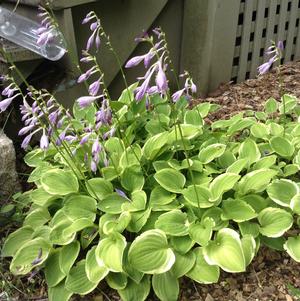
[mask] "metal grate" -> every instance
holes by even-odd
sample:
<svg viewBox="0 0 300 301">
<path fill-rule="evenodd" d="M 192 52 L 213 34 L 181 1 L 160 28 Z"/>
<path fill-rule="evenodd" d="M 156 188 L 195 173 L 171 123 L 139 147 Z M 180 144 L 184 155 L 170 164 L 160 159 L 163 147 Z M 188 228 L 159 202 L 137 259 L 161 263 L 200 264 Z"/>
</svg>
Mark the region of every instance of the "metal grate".
<svg viewBox="0 0 300 301">
<path fill-rule="evenodd" d="M 300 10 L 300 0 L 251 0 L 243 1 L 241 0 L 237 27 L 234 54 L 232 65 L 231 80 L 234 82 L 239 82 L 249 78 L 255 77 L 257 73 L 257 67 L 264 61 L 265 57 L 264 51 L 271 44 L 271 40 L 276 41 L 283 40 L 285 47 L 284 56 L 281 63 L 292 61 L 300 58 L 300 32 L 299 28 Z"/>
</svg>

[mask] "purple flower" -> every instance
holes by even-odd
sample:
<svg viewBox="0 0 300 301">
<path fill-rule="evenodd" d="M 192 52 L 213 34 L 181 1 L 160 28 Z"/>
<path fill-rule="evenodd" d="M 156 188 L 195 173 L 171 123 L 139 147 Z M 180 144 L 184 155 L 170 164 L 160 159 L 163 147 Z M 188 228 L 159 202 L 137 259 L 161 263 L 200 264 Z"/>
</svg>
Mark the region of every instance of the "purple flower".
<svg viewBox="0 0 300 301">
<path fill-rule="evenodd" d="M 96 100 L 100 98 L 102 96 L 85 96 L 81 97 L 76 100 L 80 107 L 83 108 L 84 108 L 90 105 Z"/>
<path fill-rule="evenodd" d="M 92 172 L 96 173 L 97 171 L 98 166 L 97 162 L 96 162 L 93 160 L 91 160 L 91 164 L 90 167 Z"/>
<path fill-rule="evenodd" d="M 96 81 L 89 86 L 89 94 L 92 96 L 96 96 L 99 91 L 100 87 L 100 80 L 98 80 Z"/>
<path fill-rule="evenodd" d="M 116 188 L 115 187 L 115 192 L 120 196 L 124 198 L 129 200 L 129 199 L 124 191 L 120 189 Z"/>
<path fill-rule="evenodd" d="M 8 99 L 4 99 L 3 101 L 0 101 L 0 112 L 2 112 L 6 111 L 6 110 L 11 103 L 13 99 L 11 98 L 6 98 Z"/>
<path fill-rule="evenodd" d="M 35 124 L 30 124 L 32 125 L 29 125 L 25 127 L 24 127 L 19 131 L 18 135 L 21 136 L 26 134 L 32 130 L 35 126 Z"/>
<path fill-rule="evenodd" d="M 89 133 L 85 134 L 82 138 L 80 142 L 80 146 L 81 145 L 85 144 L 88 140 L 91 134 L 92 133 Z"/>
<path fill-rule="evenodd" d="M 258 69 L 259 75 L 262 75 L 269 71 L 269 70 L 271 67 L 276 58 L 276 54 L 275 56 L 269 59 L 269 61 L 259 66 Z"/>
<path fill-rule="evenodd" d="M 125 68 L 131 68 L 138 65 L 139 63 L 145 59 L 145 55 L 140 55 L 142 56 L 136 56 L 132 58 L 128 61 L 127 62 L 125 66 Z"/>
<path fill-rule="evenodd" d="M 103 139 L 105 140 L 111 137 L 113 137 L 116 131 L 116 129 L 115 128 L 111 128 L 109 131 L 103 134 Z"/>
<path fill-rule="evenodd" d="M 161 61 L 159 61 L 158 64 L 158 71 L 156 77 L 156 84 L 158 88 L 159 92 L 164 93 L 167 91 L 168 87 L 167 79 L 164 71 L 162 65 Z"/>
<path fill-rule="evenodd" d="M 48 137 L 45 133 L 45 131 L 43 131 L 43 135 L 41 136 L 40 143 L 40 147 L 43 151 L 44 150 L 48 149 L 49 145 L 49 141 Z"/>
<path fill-rule="evenodd" d="M 80 75 L 77 81 L 77 83 L 81 83 L 87 80 L 91 75 L 94 68 L 94 67 L 90 69 L 84 73 Z"/>
<path fill-rule="evenodd" d="M 36 43 L 40 46 L 46 45 L 46 44 L 52 40 L 53 40 L 54 36 L 50 31 L 46 31 L 48 32 L 43 32 L 39 37 Z"/>
<path fill-rule="evenodd" d="M 172 95 L 172 98 L 173 102 L 177 102 L 183 94 L 186 89 L 184 88 L 176 92 Z"/>
<path fill-rule="evenodd" d="M 191 84 L 190 88 L 192 93 L 197 93 L 197 87 L 193 81 L 191 79 Z"/>
<path fill-rule="evenodd" d="M 95 40 L 96 49 L 99 50 L 101 43 L 100 37 L 99 34 L 97 34 Z"/>
<path fill-rule="evenodd" d="M 89 51 L 91 48 L 93 44 L 95 39 L 96 32 L 95 30 L 89 38 L 87 42 L 86 49 L 86 51 Z"/>
<path fill-rule="evenodd" d="M 92 146 L 92 154 L 95 155 L 99 153 L 99 151 L 100 153 L 102 148 L 99 142 L 98 137 L 94 142 Z"/>
<path fill-rule="evenodd" d="M 21 145 L 22 148 L 25 149 L 27 148 L 31 140 L 33 134 L 29 134 L 29 135 L 25 137 Z"/>
<path fill-rule="evenodd" d="M 284 50 L 284 45 L 283 41 L 278 41 L 277 48 L 282 51 Z"/>
</svg>

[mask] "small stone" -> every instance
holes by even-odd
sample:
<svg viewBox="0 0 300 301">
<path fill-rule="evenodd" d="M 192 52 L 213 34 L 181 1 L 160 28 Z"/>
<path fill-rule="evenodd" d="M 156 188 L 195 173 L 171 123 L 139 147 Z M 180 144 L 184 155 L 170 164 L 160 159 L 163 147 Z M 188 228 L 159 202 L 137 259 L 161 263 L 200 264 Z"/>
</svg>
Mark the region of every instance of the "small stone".
<svg viewBox="0 0 300 301">
<path fill-rule="evenodd" d="M 214 299 L 210 294 L 206 294 L 208 295 L 206 296 L 205 301 L 214 301 Z"/>
</svg>

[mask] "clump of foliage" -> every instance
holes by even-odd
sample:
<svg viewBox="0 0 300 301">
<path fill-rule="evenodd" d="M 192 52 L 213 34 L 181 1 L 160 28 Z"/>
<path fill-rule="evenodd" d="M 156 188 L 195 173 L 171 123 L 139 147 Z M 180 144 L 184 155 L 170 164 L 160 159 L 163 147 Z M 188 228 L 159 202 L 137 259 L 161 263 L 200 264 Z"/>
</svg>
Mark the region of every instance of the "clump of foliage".
<svg viewBox="0 0 300 301">
<path fill-rule="evenodd" d="M 43 269 L 49 290 L 49 300 L 68 300 L 72 294 L 88 294 L 105 280 L 110 287 L 117 290 L 123 301 L 146 300 L 151 287 L 160 300 L 178 300 L 180 279 L 185 276 L 201 284 L 216 283 L 222 270 L 232 273 L 244 272 L 262 244 L 278 250 L 285 250 L 295 260 L 300 262 L 300 236 L 291 235 L 288 231 L 293 227 L 300 229 L 300 191 L 299 180 L 300 158 L 300 108 L 297 98 L 284 94 L 281 103 L 272 98 L 267 101 L 263 112 L 247 112 L 238 114 L 227 120 L 219 120 L 209 124 L 204 120 L 218 106 L 208 103 L 201 103 L 192 107 L 190 101 L 196 87 L 187 73 L 185 86 L 171 96 L 166 75 L 167 64 L 171 65 L 164 35 L 159 29 L 154 31 L 157 41 L 153 37 L 145 36 L 138 39 L 151 44 L 148 54 L 132 58 L 125 67 L 132 67 L 144 61 L 147 70 L 146 75 L 138 82 L 126 88 L 117 101 L 112 101 L 106 88 L 103 74 L 93 55 L 89 52 L 94 42 L 99 48 L 101 37 L 111 45 L 96 16 L 91 12 L 83 22 L 91 22 L 92 34 L 82 61 L 93 65 L 79 78 L 79 82 L 97 78 L 89 86 L 89 96 L 80 97 L 76 102 L 72 112 L 67 111 L 47 91 L 38 91 L 30 86 L 21 109 L 25 125 L 20 134 L 27 134 L 22 146 L 27 147 L 33 134 L 41 131 L 40 148 L 32 150 L 25 156 L 25 162 L 34 169 L 27 181 L 35 183 L 36 188 L 25 193 L 31 200 L 31 206 L 21 228 L 9 235 L 2 249 L 2 256 L 12 256 L 10 268 L 15 275 L 24 275 L 34 270 Z M 10 77 L 11 88 L 22 94 Z"/>
</svg>

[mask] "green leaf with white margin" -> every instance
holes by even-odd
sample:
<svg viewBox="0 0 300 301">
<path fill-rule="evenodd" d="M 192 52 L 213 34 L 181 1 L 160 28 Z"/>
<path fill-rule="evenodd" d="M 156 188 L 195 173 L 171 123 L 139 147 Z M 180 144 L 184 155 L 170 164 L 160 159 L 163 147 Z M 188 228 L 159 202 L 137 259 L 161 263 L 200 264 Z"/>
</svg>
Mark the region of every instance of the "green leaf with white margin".
<svg viewBox="0 0 300 301">
<path fill-rule="evenodd" d="M 290 207 L 291 201 L 293 197 L 300 193 L 300 189 L 296 183 L 290 180 L 286 179 L 279 179 L 281 180 L 276 180 L 272 182 L 272 183 L 268 185 L 267 190 L 268 196 L 276 203 L 284 207 Z"/>
<path fill-rule="evenodd" d="M 63 246 L 60 251 L 59 262 L 60 269 L 67 275 L 77 258 L 80 250 L 80 245 L 78 241 L 76 240 L 67 245 Z"/>
<path fill-rule="evenodd" d="M 161 150 L 163 146 L 167 144 L 168 140 L 169 132 L 163 132 L 149 138 L 145 143 L 142 149 L 143 156 L 148 160 L 154 160 L 157 155 Z"/>
<path fill-rule="evenodd" d="M 249 194 L 242 196 L 240 199 L 244 201 L 248 204 L 258 213 L 264 209 L 270 206 L 271 201 L 272 202 L 269 198 L 265 197 L 260 196 L 262 195 L 256 194 Z"/>
<path fill-rule="evenodd" d="M 98 203 L 98 209 L 106 213 L 113 214 L 119 214 L 123 211 L 122 209 L 125 204 L 128 204 L 129 206 L 129 199 L 121 196 L 118 193 L 114 192 L 106 197 L 106 198 Z"/>
<path fill-rule="evenodd" d="M 243 201 L 239 199 L 226 199 L 228 200 L 223 200 L 222 205 L 223 212 L 221 216 L 222 219 L 227 220 L 233 220 L 236 222 L 242 222 L 253 219 L 253 218 L 257 217 L 257 213 L 255 211 L 250 205 Z"/>
<path fill-rule="evenodd" d="M 142 190 L 137 190 L 132 193 L 131 194 L 131 201 L 130 203 L 126 203 L 122 205 L 122 211 L 126 211 L 133 212 L 143 210 L 146 208 L 147 198 L 147 197 L 146 193 Z"/>
<path fill-rule="evenodd" d="M 238 224 L 240 232 L 241 233 L 243 237 L 249 235 L 253 236 L 255 239 L 259 234 L 259 227 L 260 229 L 259 224 L 246 221 Z"/>
<path fill-rule="evenodd" d="M 248 166 L 249 166 L 255 162 L 256 162 L 261 158 L 261 154 L 257 145 L 253 139 L 248 138 L 240 145 L 239 152 L 239 159 L 244 158 L 248 161 Z"/>
<path fill-rule="evenodd" d="M 91 282 L 88 278 L 85 270 L 86 262 L 85 260 L 80 260 L 82 261 L 78 262 L 76 266 L 72 267 L 66 279 L 65 284 L 66 289 L 74 293 L 82 295 L 85 295 L 92 291 L 97 287 L 98 283 Z"/>
<path fill-rule="evenodd" d="M 72 295 L 73 293 L 69 291 L 65 288 L 65 284 L 66 283 L 62 282 L 57 285 L 58 286 L 52 287 L 48 287 L 48 297 L 49 301 L 68 301 Z"/>
<path fill-rule="evenodd" d="M 256 249 L 256 243 L 254 238 L 250 235 L 245 235 L 247 236 L 242 237 L 241 241 L 244 255 L 245 259 L 245 263 L 247 267 L 248 266 L 254 258 Z"/>
<path fill-rule="evenodd" d="M 213 227 L 215 226 L 215 223 L 213 219 L 208 217 L 208 218 L 203 219 L 205 220 L 200 223 L 194 223 L 189 226 L 189 234 L 192 240 L 196 242 L 200 245 L 202 246 L 206 246 L 210 240 L 211 239 Z"/>
<path fill-rule="evenodd" d="M 284 247 L 283 246 L 285 242 L 286 241 L 284 237 L 278 237 L 274 238 L 268 237 L 261 235 L 259 239 L 260 242 L 264 245 L 271 249 L 278 251 L 284 251 Z"/>
<path fill-rule="evenodd" d="M 167 235 L 176 236 L 184 236 L 188 234 L 189 224 L 187 217 L 187 214 L 183 212 L 180 210 L 175 209 L 161 215 L 160 215 L 155 224 L 155 228 L 164 231 Z"/>
<path fill-rule="evenodd" d="M 51 246 L 47 241 L 41 238 L 36 238 L 36 239 L 28 241 L 19 248 L 10 264 L 10 269 L 13 274 L 18 275 L 24 275 L 28 273 L 37 266 L 41 265 L 48 257 Z"/>
<path fill-rule="evenodd" d="M 290 206 L 294 213 L 298 214 L 299 216 L 300 214 L 300 194 L 298 194 L 294 196 L 291 201 Z"/>
<path fill-rule="evenodd" d="M 128 257 L 128 253 L 131 243 L 128 243 L 124 251 L 123 258 L 123 269 L 126 275 L 137 283 L 139 283 L 142 279 L 144 275 L 145 274 L 141 272 L 132 267 L 132 266 L 129 262 Z"/>
<path fill-rule="evenodd" d="M 174 301 L 178 300 L 179 292 L 179 284 L 177 279 L 172 272 L 173 271 L 167 271 L 167 272 L 160 274 L 154 274 L 152 278 L 152 286 L 155 293 L 158 298 L 162 301 Z"/>
<path fill-rule="evenodd" d="M 275 165 L 277 158 L 277 156 L 275 155 L 271 155 L 264 157 L 259 160 L 253 165 L 253 169 L 257 170 L 265 168 L 269 168 Z"/>
<path fill-rule="evenodd" d="M 71 243 L 75 238 L 76 234 L 76 232 L 72 232 L 68 237 L 64 231 L 65 231 L 65 229 L 72 225 L 72 222 L 67 220 L 67 221 L 59 223 L 52 228 L 50 234 L 50 240 L 52 244 L 63 245 L 67 245 Z"/>
<path fill-rule="evenodd" d="M 216 231 L 221 229 L 227 227 L 228 223 L 228 221 L 223 221 L 221 218 L 223 211 L 221 208 L 217 207 L 212 207 L 204 212 L 201 218 L 201 222 L 203 223 L 207 218 L 212 218 L 215 224 L 214 228 L 212 229 Z"/>
<path fill-rule="evenodd" d="M 296 106 L 298 102 L 298 101 L 297 97 L 288 94 L 284 94 L 281 98 L 281 102 L 279 106 L 279 112 L 282 114 L 291 112 Z"/>
<path fill-rule="evenodd" d="M 191 205 L 198 208 L 208 208 L 213 206 L 214 205 L 210 200 L 211 194 L 209 189 L 203 186 L 199 185 L 191 185 L 186 188 L 188 189 L 184 189 L 182 193 L 186 201 Z"/>
<path fill-rule="evenodd" d="M 29 213 L 26 217 L 23 224 L 25 226 L 30 226 L 35 229 L 36 228 L 43 225 L 49 221 L 51 217 L 47 209 L 48 208 L 37 208 Z"/>
<path fill-rule="evenodd" d="M 86 187 L 90 196 L 99 200 L 102 200 L 107 196 L 112 193 L 113 193 L 113 185 L 108 181 L 102 178 L 93 178 L 89 180 L 88 180 L 86 184 Z"/>
<path fill-rule="evenodd" d="M 65 228 L 62 233 L 64 235 L 62 236 L 69 237 L 73 235 L 73 234 L 82 230 L 86 228 L 94 226 L 93 222 L 90 219 L 86 218 L 82 218 L 75 220 L 72 224 Z"/>
<path fill-rule="evenodd" d="M 128 191 L 133 192 L 138 190 L 142 190 L 145 181 L 142 172 L 139 165 L 134 165 L 125 168 L 121 176 L 121 183 L 122 187 L 126 189 Z"/>
<path fill-rule="evenodd" d="M 53 287 L 57 285 L 65 278 L 67 274 L 66 274 L 61 270 L 59 265 L 60 249 L 57 249 L 53 251 L 55 252 L 50 253 L 50 254 L 46 262 L 44 270 L 46 281 L 48 287 Z"/>
<path fill-rule="evenodd" d="M 112 289 L 119 290 L 124 289 L 127 285 L 127 277 L 125 273 L 116 273 L 110 272 L 106 277 L 105 279 L 107 283 Z"/>
<path fill-rule="evenodd" d="M 218 281 L 220 274 L 220 270 L 218 266 L 214 264 L 208 264 L 207 261 L 204 256 L 204 250 L 202 247 L 198 247 L 193 250 L 194 253 L 196 257 L 196 261 L 194 267 L 185 275 L 188 277 L 199 283 L 204 284 L 209 284 L 218 282 Z"/>
<path fill-rule="evenodd" d="M 168 139 L 168 143 L 171 144 L 179 140 L 181 140 L 181 133 L 183 139 L 187 139 L 190 140 L 202 134 L 202 126 L 197 126 L 189 124 L 180 124 L 180 129 L 179 131 L 178 126 L 173 127 L 173 128 L 169 134 Z"/>
<path fill-rule="evenodd" d="M 4 244 L 2 248 L 2 252 L 1 254 L 3 257 L 14 256 L 17 251 L 27 242 L 31 239 L 34 232 L 34 231 L 31 227 L 27 226 L 23 226 L 9 235 L 5 241 Z"/>
<path fill-rule="evenodd" d="M 185 112 L 184 119 L 184 123 L 187 124 L 191 124 L 197 126 L 201 126 L 203 125 L 203 121 L 202 117 L 197 110 L 188 110 Z"/>
<path fill-rule="evenodd" d="M 155 229 L 156 230 L 152 230 L 146 231 L 137 237 L 133 242 L 130 247 L 128 255 L 129 263 L 136 269 L 142 272 L 149 274 L 156 274 L 163 273 L 170 270 L 175 261 L 175 255 L 171 249 L 168 245 L 167 237 L 163 231 Z"/>
<path fill-rule="evenodd" d="M 211 195 L 211 201 L 213 202 L 217 200 L 222 196 L 224 192 L 231 190 L 239 179 L 240 179 L 240 175 L 239 175 L 232 173 L 225 173 L 216 177 L 210 184 L 209 188 Z"/>
<path fill-rule="evenodd" d="M 131 219 L 126 229 L 131 232 L 137 233 L 138 232 L 139 232 L 146 223 L 151 213 L 151 208 L 147 208 L 147 209 L 140 211 L 131 213 Z"/>
<path fill-rule="evenodd" d="M 174 265 L 173 265 L 171 270 L 173 273 L 175 277 L 180 278 L 182 277 L 190 271 L 193 267 L 196 261 L 196 256 L 194 252 L 193 251 L 189 251 L 189 252 L 185 254 L 181 254 L 178 252 L 174 252 L 175 254 L 176 259 Z"/>
<path fill-rule="evenodd" d="M 265 108 L 265 112 L 268 114 L 272 114 L 276 112 L 278 108 L 278 102 L 273 98 L 269 98 L 266 102 L 264 106 Z"/>
<path fill-rule="evenodd" d="M 126 241 L 125 237 L 121 235 L 122 234 L 115 232 L 117 233 L 112 233 L 110 236 L 105 238 L 101 240 L 100 241 L 96 249 L 96 259 L 99 260 L 99 259 L 103 261 L 105 265 L 110 271 L 115 272 L 123 272 L 122 263 L 124 250 L 126 246 Z"/>
<path fill-rule="evenodd" d="M 241 180 L 238 184 L 237 190 L 239 194 L 243 195 L 247 194 L 251 192 L 260 192 L 266 189 L 266 188 L 270 181 L 277 173 L 277 171 L 272 169 L 259 169 L 261 170 L 256 170 L 246 174 Z"/>
<path fill-rule="evenodd" d="M 41 179 L 41 184 L 43 189 L 50 194 L 57 195 L 66 195 L 71 193 L 75 193 L 78 191 L 79 187 L 78 181 L 76 177 L 73 172 L 60 169 L 55 169 L 51 170 L 47 171 L 49 172 L 44 173 Z"/>
<path fill-rule="evenodd" d="M 221 267 L 224 271 L 234 273 L 241 272 L 245 271 L 246 267 L 245 257 L 243 252 L 242 243 L 240 239 L 239 234 L 235 231 L 228 228 L 224 228 L 219 231 L 215 240 L 210 242 L 208 246 L 204 247 L 204 257 L 208 264 L 213 265 L 217 265 Z"/>
<path fill-rule="evenodd" d="M 287 252 L 296 262 L 300 262 L 300 235 L 299 235 L 295 237 L 289 237 L 285 244 L 284 243 L 284 248 Z"/>
<path fill-rule="evenodd" d="M 217 143 L 209 145 L 208 146 L 200 150 L 198 157 L 201 163 L 206 164 L 221 156 L 224 152 L 226 148 L 226 145 L 220 143 Z"/>
<path fill-rule="evenodd" d="M 258 218 L 259 222 L 261 226 L 260 231 L 260 233 L 268 237 L 274 237 L 274 238 L 282 236 L 286 231 L 292 227 L 293 223 L 293 216 L 288 212 L 282 209 L 269 207 L 270 208 L 266 208 L 259 213 Z"/>
<path fill-rule="evenodd" d="M 183 174 L 176 170 L 170 168 L 166 168 L 157 172 L 154 176 L 155 180 L 165 189 L 168 191 L 176 193 L 181 193 L 186 181 L 186 180 Z"/>
<path fill-rule="evenodd" d="M 136 282 L 130 279 L 128 279 L 127 287 L 121 290 L 117 290 L 120 296 L 123 301 L 134 301 L 138 300 L 141 301 L 145 301 L 147 297 L 149 294 L 151 285 L 150 284 L 150 279 L 148 275 L 145 275 L 141 281 L 140 283 L 136 283 Z"/>
<path fill-rule="evenodd" d="M 227 168 L 226 173 L 233 173 L 238 174 L 245 168 L 246 168 L 248 162 L 247 159 L 243 158 L 245 159 L 239 159 L 237 160 L 233 163 Z"/>
<path fill-rule="evenodd" d="M 177 252 L 181 254 L 185 254 L 189 252 L 194 245 L 195 243 L 190 237 L 188 234 L 187 236 L 177 237 L 174 236 L 170 237 L 170 242 L 173 249 Z"/>
<path fill-rule="evenodd" d="M 252 135 L 256 138 L 258 138 L 263 139 L 268 137 L 268 129 L 266 125 L 262 123 L 256 123 L 252 125 L 250 129 Z"/>
<path fill-rule="evenodd" d="M 66 198 L 64 204 L 63 210 L 66 216 L 72 220 L 73 221 L 74 221 L 83 217 L 92 220 L 90 221 L 94 221 L 96 217 L 96 213 L 97 203 L 95 199 L 91 197 L 79 194 L 75 194 L 77 195 L 72 195 Z"/>
<path fill-rule="evenodd" d="M 152 190 L 150 196 L 150 207 L 155 207 L 155 205 L 165 205 L 170 203 L 176 198 L 176 194 L 173 194 L 166 190 L 160 186 L 158 186 L 153 189 Z"/>
<path fill-rule="evenodd" d="M 54 195 L 48 193 L 41 187 L 39 188 L 34 190 L 30 192 L 30 197 L 33 203 L 39 206 L 47 206 L 50 202 L 52 200 L 56 198 Z"/>
<path fill-rule="evenodd" d="M 293 154 L 295 150 L 294 146 L 293 145 L 288 139 L 283 137 L 278 136 L 276 137 L 272 137 L 270 140 L 270 144 L 274 152 L 275 152 L 281 156 L 287 158 L 291 157 Z"/>
</svg>

